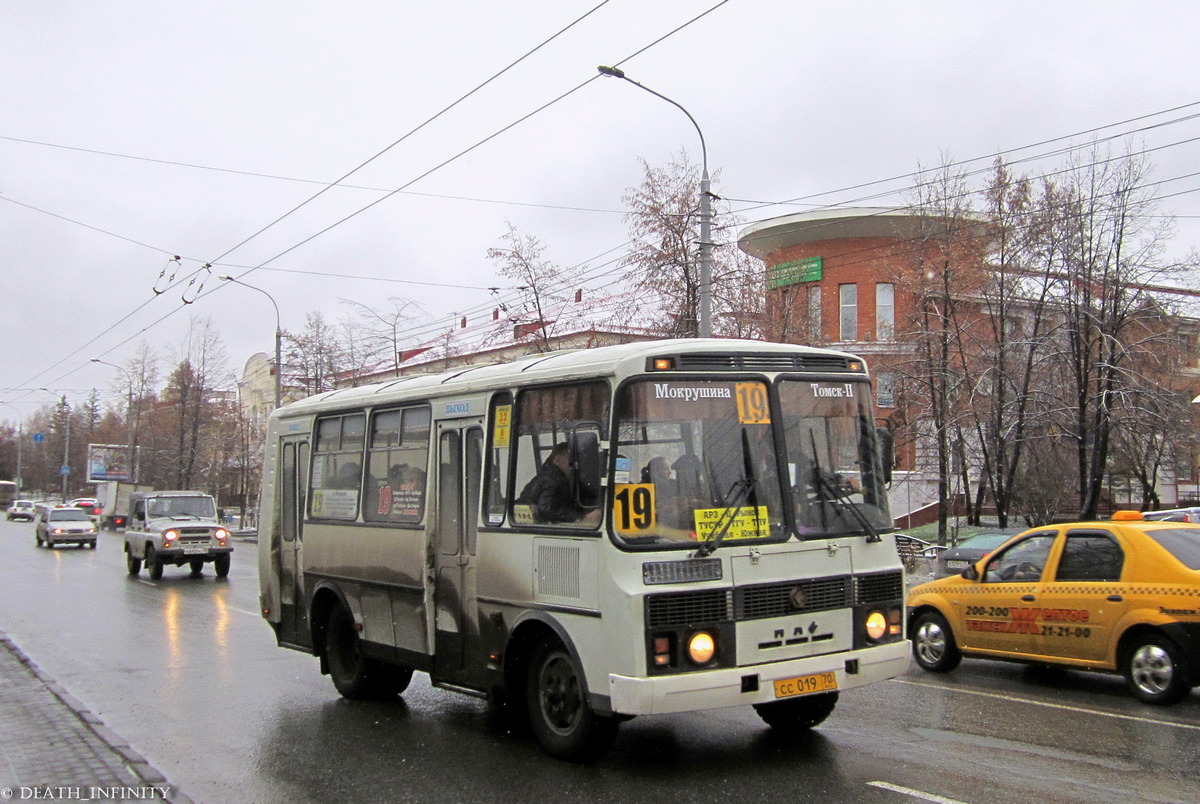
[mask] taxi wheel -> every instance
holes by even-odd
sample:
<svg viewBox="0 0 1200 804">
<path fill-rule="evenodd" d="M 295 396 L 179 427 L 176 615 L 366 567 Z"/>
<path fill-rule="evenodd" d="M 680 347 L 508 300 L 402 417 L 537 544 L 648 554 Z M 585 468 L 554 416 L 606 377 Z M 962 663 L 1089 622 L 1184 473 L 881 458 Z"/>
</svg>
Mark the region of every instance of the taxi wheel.
<svg viewBox="0 0 1200 804">
<path fill-rule="evenodd" d="M 916 662 L 925 670 L 937 673 L 949 672 L 957 667 L 961 661 L 962 655 L 958 649 L 953 634 L 944 617 L 936 611 L 926 611 L 919 615 L 914 623 L 912 632 L 913 652 Z"/>
<path fill-rule="evenodd" d="M 1180 701 L 1189 691 L 1181 653 L 1174 643 L 1160 634 L 1149 634 L 1137 638 L 1127 653 L 1124 669 L 1127 682 L 1132 693 L 1142 701 L 1160 705 L 1168 705 Z"/>
<path fill-rule="evenodd" d="M 761 719 L 773 729 L 784 733 L 797 733 L 809 730 L 823 722 L 833 711 L 840 695 L 836 692 L 820 694 L 754 705 L 754 709 Z"/>
</svg>

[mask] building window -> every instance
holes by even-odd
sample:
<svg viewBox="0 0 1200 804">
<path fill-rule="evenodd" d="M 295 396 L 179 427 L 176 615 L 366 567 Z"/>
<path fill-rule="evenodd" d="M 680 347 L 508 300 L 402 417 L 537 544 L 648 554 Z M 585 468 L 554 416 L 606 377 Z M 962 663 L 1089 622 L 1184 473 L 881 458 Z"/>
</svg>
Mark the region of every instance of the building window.
<svg viewBox="0 0 1200 804">
<path fill-rule="evenodd" d="M 839 284 L 840 315 L 839 340 L 844 342 L 857 340 L 857 326 L 858 322 L 857 309 L 857 286 L 853 284 Z"/>
<path fill-rule="evenodd" d="M 880 372 L 875 375 L 876 383 L 876 406 L 883 408 L 890 408 L 895 407 L 895 375 L 889 372 Z"/>
<path fill-rule="evenodd" d="M 809 286 L 808 297 L 808 338 L 810 343 L 817 344 L 822 343 L 822 323 L 821 306 L 822 294 L 820 285 L 814 283 Z"/>
<path fill-rule="evenodd" d="M 882 341 L 889 341 L 894 338 L 895 326 L 894 285 L 890 283 L 876 283 L 876 339 Z"/>
</svg>

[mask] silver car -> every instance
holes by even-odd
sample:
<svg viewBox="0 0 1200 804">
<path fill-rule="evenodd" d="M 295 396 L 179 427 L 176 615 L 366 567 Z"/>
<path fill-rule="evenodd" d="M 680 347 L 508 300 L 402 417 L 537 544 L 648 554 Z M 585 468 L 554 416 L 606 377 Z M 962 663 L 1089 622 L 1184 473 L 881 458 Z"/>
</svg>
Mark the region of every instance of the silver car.
<svg viewBox="0 0 1200 804">
<path fill-rule="evenodd" d="M 53 547 L 58 544 L 75 544 L 80 547 L 96 548 L 98 528 L 81 508 L 73 507 L 56 507 L 39 511 L 35 519 L 35 537 L 37 546 Z"/>
<path fill-rule="evenodd" d="M 14 500 L 7 510 L 6 518 L 9 522 L 15 519 L 22 519 L 26 521 L 31 521 L 35 514 L 34 501 L 21 499 L 19 500 Z"/>
</svg>

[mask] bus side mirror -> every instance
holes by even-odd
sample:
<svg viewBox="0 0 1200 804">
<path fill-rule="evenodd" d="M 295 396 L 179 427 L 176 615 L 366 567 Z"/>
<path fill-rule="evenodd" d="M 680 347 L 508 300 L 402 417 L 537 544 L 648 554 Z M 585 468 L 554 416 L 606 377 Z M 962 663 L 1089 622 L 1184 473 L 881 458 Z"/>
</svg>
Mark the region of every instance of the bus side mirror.
<svg viewBox="0 0 1200 804">
<path fill-rule="evenodd" d="M 882 427 L 877 427 L 876 430 L 877 444 L 878 443 L 884 483 L 889 484 L 892 480 L 892 471 L 894 460 L 894 437 L 892 433 L 888 428 Z"/>
<path fill-rule="evenodd" d="M 599 437 L 598 432 L 587 430 L 578 430 L 570 434 L 569 440 L 571 464 L 575 469 L 576 492 L 579 505 L 592 508 L 597 506 L 602 495 L 601 478 L 601 467 Z"/>
</svg>

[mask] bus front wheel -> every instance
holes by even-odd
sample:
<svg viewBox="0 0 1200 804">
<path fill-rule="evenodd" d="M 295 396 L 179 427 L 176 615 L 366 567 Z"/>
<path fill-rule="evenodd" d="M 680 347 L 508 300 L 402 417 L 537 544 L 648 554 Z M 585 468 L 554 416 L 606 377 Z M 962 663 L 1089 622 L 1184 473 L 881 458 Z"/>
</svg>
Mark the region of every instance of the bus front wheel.
<svg viewBox="0 0 1200 804">
<path fill-rule="evenodd" d="M 838 700 L 838 692 L 824 693 L 754 705 L 755 712 L 773 729 L 785 732 L 803 732 L 809 730 L 823 722 L 833 711 Z"/>
<path fill-rule="evenodd" d="M 537 645 L 532 655 L 527 679 L 526 700 L 531 730 L 542 747 L 549 755 L 565 760 L 581 762 L 597 759 L 610 748 L 617 734 L 618 722 L 615 718 L 598 716 L 592 710 L 587 700 L 581 671 L 570 654 L 557 640 L 548 638 Z"/>
</svg>

